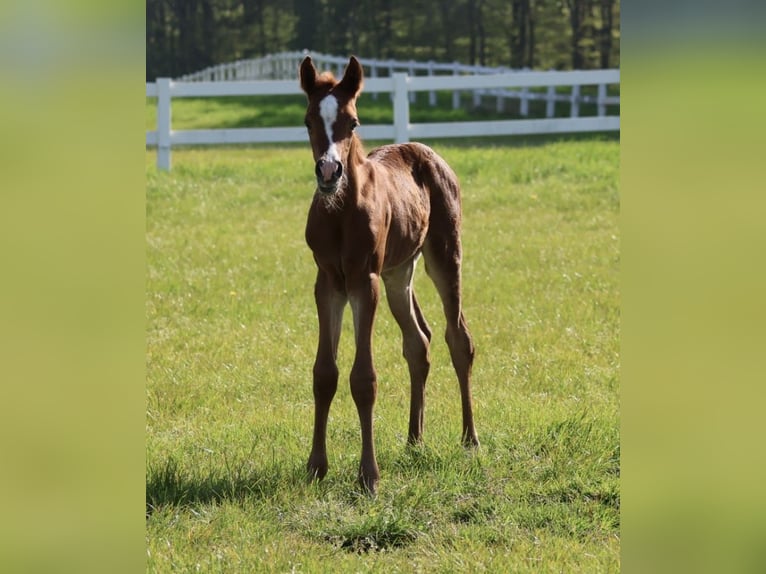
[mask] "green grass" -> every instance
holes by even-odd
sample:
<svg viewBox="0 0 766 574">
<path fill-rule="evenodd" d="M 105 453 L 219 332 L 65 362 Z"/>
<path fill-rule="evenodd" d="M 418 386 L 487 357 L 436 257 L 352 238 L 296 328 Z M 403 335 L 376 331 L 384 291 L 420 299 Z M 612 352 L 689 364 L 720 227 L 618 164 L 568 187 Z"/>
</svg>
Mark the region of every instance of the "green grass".
<svg viewBox="0 0 766 574">
<path fill-rule="evenodd" d="M 302 126 L 306 101 L 303 95 L 289 96 L 253 96 L 206 98 L 177 98 L 172 101 L 172 129 L 222 129 L 260 127 Z M 506 120 L 520 118 L 518 100 L 506 100 L 504 112 L 496 112 L 496 98 L 485 95 L 480 106 L 474 109 L 470 92 L 464 92 L 461 97 L 461 108 L 452 109 L 452 92 L 439 91 L 437 95 L 437 106 L 429 106 L 427 92 L 416 93 L 416 102 L 410 105 L 410 121 L 415 123 L 454 121 Z M 389 94 L 379 94 L 375 100 L 371 94 L 362 93 L 358 103 L 362 124 L 393 124 L 393 109 Z M 156 130 L 156 98 L 146 98 L 145 130 Z M 528 118 L 544 118 L 546 113 L 545 101 L 530 101 Z M 556 102 L 555 117 L 569 117 L 570 105 L 566 102 Z M 580 116 L 596 116 L 596 104 L 581 104 Z M 595 87 L 584 86 L 581 94 L 596 95 Z M 606 110 L 609 115 L 619 114 L 619 106 L 609 105 Z M 558 90 L 567 94 L 567 88 Z"/>
<path fill-rule="evenodd" d="M 340 384 L 331 412 L 328 436 L 330 471 L 323 483 L 306 485 L 303 468 L 310 448 L 312 413 L 311 371 L 316 341 L 316 318 L 312 294 L 315 266 L 302 234 L 312 191 L 313 168 L 309 146 L 249 147 L 174 150 L 172 172 L 157 172 L 154 153 L 147 150 L 147 298 L 146 535 L 148 571 L 277 572 L 460 572 L 615 572 L 619 570 L 619 334 L 618 141 L 591 137 L 578 140 L 540 140 L 529 146 L 439 143 L 435 146 L 459 174 L 464 192 L 464 309 L 477 346 L 474 374 L 475 416 L 482 447 L 473 455 L 460 447 L 460 394 L 443 337 L 444 321 L 436 292 L 419 266 L 415 289 L 435 334 L 427 393 L 425 446 L 406 449 L 409 383 L 399 333 L 384 301 L 375 326 L 375 354 L 380 390 L 375 412 L 376 444 L 382 477 L 377 498 L 364 496 L 355 482 L 360 447 L 358 421 L 347 383 L 353 352 L 350 312 L 346 316 L 339 354 Z"/>
</svg>

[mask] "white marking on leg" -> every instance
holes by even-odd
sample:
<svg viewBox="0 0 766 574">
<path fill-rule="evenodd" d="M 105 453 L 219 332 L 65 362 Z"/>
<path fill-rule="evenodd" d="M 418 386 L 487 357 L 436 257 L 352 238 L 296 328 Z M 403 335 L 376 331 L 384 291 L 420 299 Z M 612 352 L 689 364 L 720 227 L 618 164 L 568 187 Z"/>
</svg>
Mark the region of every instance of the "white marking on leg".
<svg viewBox="0 0 766 574">
<path fill-rule="evenodd" d="M 319 106 L 320 115 L 323 120 L 326 134 L 328 139 L 329 145 L 328 149 L 325 155 L 331 160 L 340 162 L 340 157 L 337 148 L 333 139 L 333 125 L 337 119 L 338 109 L 338 100 L 334 95 L 330 94 L 321 100 Z"/>
</svg>

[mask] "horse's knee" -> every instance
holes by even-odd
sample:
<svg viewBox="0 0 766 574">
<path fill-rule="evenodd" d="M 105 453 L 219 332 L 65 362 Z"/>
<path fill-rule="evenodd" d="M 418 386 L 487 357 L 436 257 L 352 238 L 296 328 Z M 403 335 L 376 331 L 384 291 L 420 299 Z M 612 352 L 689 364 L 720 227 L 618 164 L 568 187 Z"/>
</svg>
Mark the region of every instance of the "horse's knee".
<svg viewBox="0 0 766 574">
<path fill-rule="evenodd" d="M 333 398 L 337 389 L 338 376 L 339 376 L 337 366 L 334 362 L 318 361 L 314 364 L 313 373 L 313 391 L 315 399 L 321 401 L 331 401 Z"/>
<path fill-rule="evenodd" d="M 357 406 L 369 406 L 375 403 L 377 391 L 377 386 L 376 375 L 374 369 L 368 368 L 362 368 L 355 366 L 352 370 L 350 377 L 350 383 L 352 398 Z"/>
</svg>

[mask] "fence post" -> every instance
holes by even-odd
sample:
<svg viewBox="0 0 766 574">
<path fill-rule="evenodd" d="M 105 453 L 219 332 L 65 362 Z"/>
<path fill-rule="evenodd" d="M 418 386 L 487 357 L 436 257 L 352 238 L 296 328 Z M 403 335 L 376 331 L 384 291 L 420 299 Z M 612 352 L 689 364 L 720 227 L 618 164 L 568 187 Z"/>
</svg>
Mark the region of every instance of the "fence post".
<svg viewBox="0 0 766 574">
<path fill-rule="evenodd" d="M 437 105 L 437 98 L 436 93 L 433 89 L 429 93 L 429 105 L 433 107 Z M 434 61 L 429 59 L 428 66 L 428 76 L 431 77 L 434 75 Z"/>
<path fill-rule="evenodd" d="M 579 111 L 580 89 L 580 85 L 573 85 L 571 92 L 571 111 L 570 116 L 573 118 L 579 117 Z"/>
<path fill-rule="evenodd" d="M 521 90 L 520 105 L 520 115 L 523 117 L 527 117 L 529 114 L 529 97 L 528 99 L 529 92 L 529 88 L 524 86 Z M 530 71 L 528 67 L 525 67 L 521 70 L 524 72 L 528 72 Z"/>
<path fill-rule="evenodd" d="M 377 66 L 375 61 L 372 62 L 370 66 L 370 74 L 371 78 L 377 78 L 378 76 Z M 377 101 L 378 97 L 378 93 L 374 92 L 373 94 L 372 92 L 372 99 L 376 101 Z"/>
<path fill-rule="evenodd" d="M 529 92 L 529 88 L 525 87 L 521 89 L 520 104 L 520 115 L 523 117 L 527 117 L 529 114 L 529 100 L 528 96 Z"/>
<path fill-rule="evenodd" d="M 490 91 L 489 92 L 490 95 L 494 94 L 496 97 L 496 113 L 503 113 L 505 110 L 505 90 L 498 88 Z M 496 69 L 496 73 L 506 73 L 510 70 L 503 66 Z"/>
<path fill-rule="evenodd" d="M 389 59 L 387 64 L 388 70 L 388 76 L 392 78 L 393 78 L 394 73 L 396 73 L 395 64 L 396 66 L 396 61 L 392 59 Z M 390 96 L 391 101 L 394 102 L 395 100 L 395 95 L 393 91 L 389 96 Z"/>
<path fill-rule="evenodd" d="M 547 89 L 546 114 L 546 118 L 553 118 L 555 114 L 556 92 L 554 85 L 549 85 Z"/>
<path fill-rule="evenodd" d="M 407 73 L 396 72 L 392 75 L 394 87 L 394 121 L 395 143 L 405 143 L 409 141 L 409 106 L 407 80 Z"/>
<path fill-rule="evenodd" d="M 481 98 L 483 91 L 484 90 L 475 89 L 473 92 L 473 104 L 474 108 L 478 108 L 481 104 Z"/>
<path fill-rule="evenodd" d="M 453 96 L 452 101 L 453 109 L 458 110 L 460 107 L 460 92 L 457 90 L 453 90 Z M 459 75 L 459 64 L 456 60 L 453 64 L 453 76 Z"/>
<path fill-rule="evenodd" d="M 597 98 L 598 105 L 598 116 L 603 117 L 606 113 L 606 106 L 605 101 L 607 92 L 606 89 L 606 84 L 598 84 L 598 100 Z"/>
<path fill-rule="evenodd" d="M 158 137 L 157 160 L 157 166 L 159 170 L 169 171 L 171 164 L 171 144 L 170 140 L 171 122 L 171 113 L 170 78 L 158 78 L 156 83 L 157 87 L 157 131 Z"/>
</svg>

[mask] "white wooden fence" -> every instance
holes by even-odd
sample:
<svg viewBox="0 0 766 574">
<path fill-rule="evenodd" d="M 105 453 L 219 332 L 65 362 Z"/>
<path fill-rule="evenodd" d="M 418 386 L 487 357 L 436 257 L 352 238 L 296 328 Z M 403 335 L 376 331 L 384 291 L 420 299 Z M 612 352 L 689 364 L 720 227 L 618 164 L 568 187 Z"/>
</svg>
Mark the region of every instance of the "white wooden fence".
<svg viewBox="0 0 766 574">
<path fill-rule="evenodd" d="M 220 64 L 176 78 L 181 81 L 278 80 L 293 79 L 302 59 L 309 54 L 319 70 L 332 70 L 340 78 L 349 58 L 305 50 L 271 54 L 263 57 Z M 368 58 L 359 58 L 367 78 L 389 77 L 398 72 L 403 72 L 410 76 L 502 74 L 512 72 L 529 71 L 528 67 L 521 69 L 468 65 L 457 62 L 443 63 L 433 61 L 419 62 L 412 60 L 405 61 L 389 59 L 383 60 Z M 492 90 L 482 89 L 473 90 L 473 106 L 480 106 L 483 95 L 495 97 L 497 112 L 503 112 L 507 98 L 520 100 L 519 115 L 527 117 L 530 100 L 546 100 L 546 117 L 552 117 L 556 101 L 569 102 L 570 98 L 565 94 L 558 94 L 552 88 L 543 94 L 531 92 L 526 88 L 514 91 L 497 89 Z M 579 93 L 578 103 L 594 103 L 619 104 L 619 97 L 610 97 L 600 93 L 597 97 Z M 461 93 L 455 90 L 452 95 L 452 107 L 457 110 L 461 104 Z M 436 91 L 430 90 L 428 96 L 429 105 L 437 106 Z M 416 95 L 414 91 L 409 94 L 410 103 L 414 103 Z M 377 99 L 378 93 L 373 93 L 373 99 Z"/>
<path fill-rule="evenodd" d="M 393 101 L 394 115 L 393 125 L 362 125 L 358 130 L 363 139 L 403 142 L 413 139 L 579 132 L 620 130 L 620 116 L 606 115 L 607 104 L 619 104 L 619 98 L 607 97 L 606 85 L 620 82 L 619 69 L 588 71 L 529 71 L 474 75 L 434 75 L 418 76 L 396 71 L 387 77 L 369 77 L 365 79 L 364 91 L 371 94 L 390 93 Z M 302 93 L 298 84 L 296 63 L 292 69 L 295 80 L 188 80 L 174 81 L 165 77 L 146 85 L 146 97 L 157 97 L 157 129 L 146 133 L 146 146 L 157 146 L 157 164 L 160 169 L 169 170 L 171 165 L 171 150 L 172 146 L 292 142 L 309 141 L 304 126 L 285 127 L 190 130 L 175 131 L 171 129 L 171 98 L 195 97 L 293 95 Z M 416 92 L 446 90 L 458 95 L 463 91 L 485 94 L 489 90 L 504 90 L 514 88 L 530 96 L 551 96 L 546 106 L 547 118 L 465 122 L 410 123 L 409 111 L 410 95 Z M 581 101 L 580 86 L 597 85 L 597 116 L 580 118 L 579 109 Z M 571 103 L 570 117 L 553 118 L 553 104 L 562 96 Z M 557 94 L 555 88 L 561 86 L 571 86 L 570 94 Z M 546 93 L 529 92 L 530 88 L 547 87 Z"/>
<path fill-rule="evenodd" d="M 306 50 L 271 54 L 261 57 L 220 64 L 176 78 L 181 81 L 278 80 L 288 80 L 296 77 L 296 71 L 305 56 L 310 55 L 319 70 L 332 70 L 337 77 L 341 77 L 349 58 Z M 457 75 L 477 75 L 529 71 L 529 68 L 517 69 L 462 64 L 456 61 L 447 63 L 430 60 L 423 62 L 387 59 L 359 58 L 367 78 L 389 77 L 398 72 L 403 72 L 410 76 Z M 569 96 L 551 90 L 543 94 L 532 92 L 525 88 L 519 91 L 477 89 L 473 91 L 473 106 L 479 106 L 483 96 L 495 97 L 497 112 L 503 112 L 506 99 L 519 99 L 519 115 L 528 116 L 528 103 L 533 100 L 546 100 L 547 117 L 553 117 L 553 107 L 557 101 L 569 102 Z M 596 103 L 603 100 L 608 104 L 619 104 L 619 97 L 595 96 L 579 94 L 579 103 Z M 452 108 L 457 110 L 461 104 L 460 91 L 453 91 Z M 430 90 L 428 96 L 429 105 L 437 106 L 436 91 Z M 415 103 L 415 92 L 409 92 L 410 103 Z M 372 98 L 377 99 L 378 94 L 374 93 Z"/>
<path fill-rule="evenodd" d="M 300 63 L 305 56 L 310 55 L 318 68 L 322 70 L 332 70 L 339 78 L 348 62 L 348 57 L 330 55 L 312 51 L 281 52 L 258 58 L 242 60 L 221 64 L 179 77 L 178 81 L 220 81 L 231 80 L 290 79 L 295 76 Z M 359 60 L 365 70 L 367 77 L 379 77 L 390 76 L 397 72 L 404 72 L 411 76 L 420 75 L 461 75 L 494 74 L 515 71 L 505 67 L 492 67 L 467 65 L 457 62 L 445 63 L 430 61 L 425 62 L 393 60 L 382 60 L 360 57 Z"/>
</svg>

